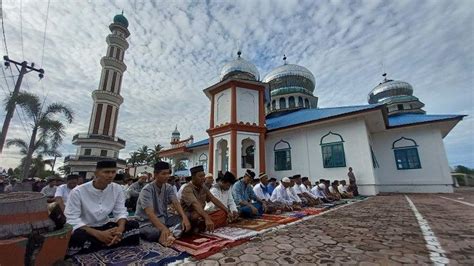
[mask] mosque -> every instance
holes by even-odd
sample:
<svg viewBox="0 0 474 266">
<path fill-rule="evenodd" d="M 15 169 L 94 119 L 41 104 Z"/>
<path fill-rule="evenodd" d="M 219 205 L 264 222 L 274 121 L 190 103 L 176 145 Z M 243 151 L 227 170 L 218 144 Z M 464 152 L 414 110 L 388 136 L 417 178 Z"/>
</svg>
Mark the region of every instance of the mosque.
<svg viewBox="0 0 474 266">
<path fill-rule="evenodd" d="M 413 87 L 407 82 L 388 79 L 385 73 L 383 81 L 369 92 L 367 105 L 318 108 L 318 98 L 315 94 L 315 77 L 306 67 L 286 63 L 272 70 L 262 80 L 256 66 L 242 57 L 239 50 L 236 58 L 225 65 L 222 69 L 219 82 L 203 90 L 211 103 L 208 139 L 195 142 L 192 136 L 182 141 L 177 127 L 172 133 L 171 146 L 161 152 L 160 156 L 173 163 L 185 160 L 189 168 L 200 164 L 216 176 L 219 171 L 230 171 L 239 176 L 243 176 L 245 169 L 251 169 L 257 173 L 263 172 L 278 179 L 296 174 L 308 176 L 313 182 L 322 178 L 332 180 L 347 179 L 348 166 L 354 169 L 360 192 L 366 195 L 373 195 L 383 192 L 453 192 L 452 181 L 443 139 L 464 116 L 460 115 L 429 115 L 422 109 L 424 105 L 413 93 Z"/>
</svg>

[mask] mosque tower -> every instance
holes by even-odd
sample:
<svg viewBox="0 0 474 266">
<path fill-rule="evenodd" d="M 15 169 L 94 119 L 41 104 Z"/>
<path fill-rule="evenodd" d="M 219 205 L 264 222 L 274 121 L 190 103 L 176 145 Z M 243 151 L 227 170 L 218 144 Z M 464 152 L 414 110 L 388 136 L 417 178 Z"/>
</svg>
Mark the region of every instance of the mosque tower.
<svg viewBox="0 0 474 266">
<path fill-rule="evenodd" d="M 172 132 L 171 141 L 170 143 L 172 147 L 175 147 L 180 141 L 180 133 L 177 128 L 177 126 L 176 124 L 175 130 Z"/>
<path fill-rule="evenodd" d="M 425 106 L 417 97 L 413 96 L 413 88 L 408 82 L 387 79 L 387 74 L 383 73 L 384 80 L 371 91 L 368 96 L 368 104 L 385 104 L 387 108 L 388 115 L 394 115 L 404 113 L 412 113 L 425 114 L 425 111 L 421 109 Z"/>
<path fill-rule="evenodd" d="M 111 32 L 106 38 L 107 46 L 107 53 L 100 61 L 102 68 L 101 76 L 98 89 L 92 92 L 93 105 L 88 132 L 77 134 L 73 137 L 72 143 L 78 146 L 77 151 L 75 156 L 67 156 L 65 159 L 65 164 L 71 167 L 71 172 L 76 173 L 88 178 L 92 176 L 97 161 L 108 159 L 116 160 L 119 168 L 125 168 L 126 165 L 124 160 L 118 158 L 119 151 L 125 147 L 126 142 L 116 136 L 118 116 L 120 106 L 123 102 L 123 97 L 120 95 L 123 75 L 127 68 L 123 61 L 125 51 L 128 49 L 129 45 L 126 39 L 131 34 L 128 30 L 128 20 L 121 13 L 114 17 L 113 23 L 108 26 Z"/>
</svg>

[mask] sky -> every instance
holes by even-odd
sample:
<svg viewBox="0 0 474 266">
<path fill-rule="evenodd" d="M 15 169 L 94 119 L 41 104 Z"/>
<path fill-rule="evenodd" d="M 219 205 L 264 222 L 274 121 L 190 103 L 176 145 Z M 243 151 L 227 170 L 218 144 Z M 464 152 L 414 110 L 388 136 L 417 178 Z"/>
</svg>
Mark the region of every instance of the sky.
<svg viewBox="0 0 474 266">
<path fill-rule="evenodd" d="M 76 153 L 76 147 L 71 144 L 73 134 L 87 132 L 92 106 L 91 92 L 97 89 L 101 71 L 100 58 L 105 55 L 107 46 L 105 39 L 110 32 L 108 27 L 115 15 L 123 11 L 129 22 L 129 46 L 124 60 L 128 68 L 124 75 L 121 92 L 124 99 L 119 116 L 117 135 L 127 141 L 127 147 L 119 153 L 121 158 L 127 158 L 129 153 L 143 145 L 169 145 L 171 134 L 176 124 L 183 138 L 193 134 L 195 141 L 207 138 L 210 104 L 202 90 L 219 81 L 219 73 L 225 63 L 235 58 L 238 50 L 242 50 L 242 56 L 256 65 L 262 77 L 274 68 L 283 64 L 282 58 L 285 53 L 289 63 L 301 65 L 309 69 L 316 78 L 315 95 L 319 97 L 319 107 L 328 107 L 367 104 L 367 95 L 382 79 L 382 73 L 387 72 L 389 78 L 408 82 L 414 87 L 414 95 L 426 104 L 425 110 L 430 114 L 468 114 L 444 140 L 450 165 L 466 165 L 474 168 L 474 64 L 474 6 L 471 0 L 389 1 L 295 1 L 289 0 L 273 1 L 158 1 L 132 0 L 128 1 L 30 0 L 2 0 L 2 11 L 8 54 L 12 60 L 33 62 L 45 70 L 45 78 L 40 81 L 34 72 L 26 75 L 21 89 L 36 93 L 47 103 L 63 102 L 75 111 L 75 119 L 67 128 L 61 151 L 64 156 Z M 14 115 L 7 138 L 19 137 L 29 141 L 30 125 L 22 111 Z M 4 100 L 13 86 L 17 70 L 0 72 L 0 100 Z M 16 167 L 21 157 L 17 149 L 8 147 L 1 156 L 0 167 Z M 0 120 L 4 121 L 5 113 L 3 107 L 0 111 Z M 6 54 L 4 42 L 0 48 Z"/>
</svg>

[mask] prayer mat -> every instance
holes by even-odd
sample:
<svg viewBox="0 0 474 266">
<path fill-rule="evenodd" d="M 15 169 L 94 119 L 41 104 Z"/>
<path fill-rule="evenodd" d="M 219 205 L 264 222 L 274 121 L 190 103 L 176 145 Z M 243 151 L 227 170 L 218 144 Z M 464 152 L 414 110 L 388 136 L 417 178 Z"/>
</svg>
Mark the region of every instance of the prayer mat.
<svg viewBox="0 0 474 266">
<path fill-rule="evenodd" d="M 235 227 L 259 231 L 273 227 L 277 226 L 278 224 L 274 222 L 260 219 L 244 219 L 237 222 L 228 225 L 228 226 L 233 227 Z"/>
<path fill-rule="evenodd" d="M 280 215 L 264 214 L 260 219 L 268 221 L 273 222 L 280 224 L 286 224 L 299 220 L 299 218 L 297 217 L 288 216 Z"/>
<path fill-rule="evenodd" d="M 235 241 L 235 240 L 246 239 L 256 236 L 259 233 L 256 231 L 242 228 L 234 227 L 230 227 L 226 226 L 228 227 L 222 227 L 215 230 L 211 233 L 206 233 L 206 235 L 212 235 L 224 238 Z"/>
<path fill-rule="evenodd" d="M 305 208 L 301 211 L 307 214 L 308 215 L 315 215 L 320 214 L 320 213 L 325 211 L 325 209 L 323 208 Z"/>
<path fill-rule="evenodd" d="M 212 235 L 198 234 L 193 234 L 191 235 L 186 235 L 176 240 L 173 245 L 174 248 L 180 251 L 188 253 L 197 259 L 203 259 L 208 257 L 214 254 L 219 252 L 221 249 L 235 241 Z"/>
<path fill-rule="evenodd" d="M 125 246 L 112 249 L 105 249 L 93 253 L 77 255 L 73 256 L 72 259 L 74 265 L 94 266 L 113 265 L 119 266 L 130 265 L 162 265 L 174 262 L 178 260 L 181 260 L 189 256 L 187 253 L 162 246 L 158 243 L 144 241 L 138 246 Z"/>
<path fill-rule="evenodd" d="M 281 214 L 284 216 L 299 218 L 302 218 L 306 216 L 308 216 L 308 214 L 302 211 L 294 211 L 292 212 L 286 212 Z"/>
</svg>

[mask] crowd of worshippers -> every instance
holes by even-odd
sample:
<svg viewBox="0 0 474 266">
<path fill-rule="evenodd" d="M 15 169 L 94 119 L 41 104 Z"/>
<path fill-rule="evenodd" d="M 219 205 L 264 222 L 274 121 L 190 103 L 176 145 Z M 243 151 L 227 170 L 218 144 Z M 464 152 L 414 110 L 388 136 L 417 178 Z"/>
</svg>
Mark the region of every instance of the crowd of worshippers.
<svg viewBox="0 0 474 266">
<path fill-rule="evenodd" d="M 286 211 L 298 210 L 306 206 L 316 206 L 344 198 L 350 198 L 358 194 L 354 175 L 351 168 L 348 175 L 350 184 L 346 184 L 345 180 L 337 181 L 319 180 L 313 187 L 308 177 L 297 175 L 282 178 L 279 183 L 275 178 L 270 178 L 264 173 L 257 175 L 249 169 L 238 180 L 231 172 L 219 173 L 215 180 L 213 176 L 205 173 L 203 166 L 196 166 L 190 169 L 191 175 L 178 189 L 175 179 L 170 180 L 171 170 L 170 164 L 161 161 L 154 165 L 153 180 L 148 183 L 148 176 L 144 174 L 134 184 L 120 184 L 124 182 L 115 182 L 117 169 L 115 161 L 102 161 L 97 163 L 95 177 L 91 181 L 78 185 L 78 175 L 68 175 L 66 184 L 57 188 L 53 198 L 56 210 L 63 210 L 66 221 L 74 228 L 70 239 L 67 255 L 71 256 L 119 246 L 138 245 L 141 239 L 158 242 L 164 246 L 170 246 L 178 238 L 185 234 L 191 234 L 204 231 L 211 231 L 243 218 L 254 218 L 266 213 L 280 213 Z M 136 204 L 134 217 L 127 210 L 132 204 Z"/>
</svg>

